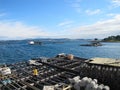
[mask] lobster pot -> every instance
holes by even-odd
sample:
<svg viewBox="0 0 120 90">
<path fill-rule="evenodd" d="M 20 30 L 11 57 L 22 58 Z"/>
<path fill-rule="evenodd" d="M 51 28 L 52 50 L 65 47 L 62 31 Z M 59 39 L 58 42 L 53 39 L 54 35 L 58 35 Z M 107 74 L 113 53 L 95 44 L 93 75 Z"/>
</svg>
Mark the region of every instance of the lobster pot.
<svg viewBox="0 0 120 90">
<path fill-rule="evenodd" d="M 73 60 L 74 58 L 75 57 L 71 54 L 68 54 L 67 57 L 69 60 Z"/>
</svg>

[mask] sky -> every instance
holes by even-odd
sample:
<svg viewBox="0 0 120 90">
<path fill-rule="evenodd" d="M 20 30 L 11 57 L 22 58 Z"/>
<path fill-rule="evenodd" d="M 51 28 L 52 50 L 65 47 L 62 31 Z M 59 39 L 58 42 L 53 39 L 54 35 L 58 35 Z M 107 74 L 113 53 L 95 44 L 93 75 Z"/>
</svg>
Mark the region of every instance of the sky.
<svg viewBox="0 0 120 90">
<path fill-rule="evenodd" d="M 3 40 L 21 39 L 36 38 L 66 38 L 77 39 L 77 38 L 81 39 L 104 38 L 112 35 L 116 35 L 120 34 L 120 0 L 0 0 L 0 39 Z"/>
</svg>

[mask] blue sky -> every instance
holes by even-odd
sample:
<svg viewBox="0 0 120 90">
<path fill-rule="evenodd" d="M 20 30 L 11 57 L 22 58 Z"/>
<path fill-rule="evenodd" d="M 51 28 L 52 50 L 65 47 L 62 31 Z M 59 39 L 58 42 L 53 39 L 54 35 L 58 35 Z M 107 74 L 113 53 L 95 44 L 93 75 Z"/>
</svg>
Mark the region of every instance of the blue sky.
<svg viewBox="0 0 120 90">
<path fill-rule="evenodd" d="M 110 35 L 115 35 L 120 34 L 120 0 L 0 0 L 0 39 L 16 39 L 37 38 L 74 38 L 72 39 L 79 38 L 102 38 L 106 37 Z"/>
</svg>

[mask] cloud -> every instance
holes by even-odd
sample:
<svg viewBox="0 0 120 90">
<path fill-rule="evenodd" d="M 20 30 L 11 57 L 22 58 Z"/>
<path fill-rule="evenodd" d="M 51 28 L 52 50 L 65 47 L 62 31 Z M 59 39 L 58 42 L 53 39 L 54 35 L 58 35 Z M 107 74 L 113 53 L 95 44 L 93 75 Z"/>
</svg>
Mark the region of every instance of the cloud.
<svg viewBox="0 0 120 90">
<path fill-rule="evenodd" d="M 0 21 L 0 38 L 3 39 L 21 39 L 41 37 L 59 38 L 102 38 L 106 37 L 110 35 L 116 35 L 120 33 L 120 14 L 118 14 L 113 16 L 112 17 L 112 18 L 107 20 L 99 21 L 98 21 L 95 23 L 89 25 L 85 25 L 77 27 L 72 28 L 74 27 L 69 28 L 69 31 L 67 27 L 66 29 L 68 30 L 63 30 L 51 32 L 45 30 L 39 27 L 35 26 L 29 26 L 21 22 L 7 21 Z M 73 21 L 65 21 L 60 23 L 59 22 L 58 26 L 63 27 L 64 27 L 73 23 Z"/>
<path fill-rule="evenodd" d="M 67 26 L 73 23 L 73 21 L 66 21 L 59 23 L 58 26 Z"/>
<path fill-rule="evenodd" d="M 76 28 L 75 28 L 71 30 L 69 30 L 69 31 L 71 35 L 70 37 L 75 38 L 103 38 L 110 35 L 115 35 L 120 34 L 120 15 L 117 15 L 112 18 L 107 20 L 101 21 L 99 21 L 95 23 L 90 25 L 86 25 Z"/>
<path fill-rule="evenodd" d="M 113 13 L 109 13 L 105 15 L 109 17 L 109 16 L 113 16 L 117 15 Z"/>
<path fill-rule="evenodd" d="M 120 14 L 118 14 L 110 16 L 112 17 L 111 19 L 100 21 L 96 21 L 98 22 L 88 25 L 84 25 L 77 27 L 73 27 L 69 28 L 69 31 L 68 28 L 66 28 L 63 30 L 51 32 L 47 31 L 49 30 L 44 30 L 43 28 L 36 26 L 30 26 L 18 21 L 0 21 L 0 39 L 18 39 L 35 38 L 47 37 L 52 38 L 102 38 L 106 37 L 110 35 L 120 34 Z M 69 21 L 65 21 L 58 24 L 59 27 L 67 27 L 65 26 L 69 25 L 73 24 L 73 21 L 67 20 Z M 63 28 L 59 28 L 61 29 Z"/>
<path fill-rule="evenodd" d="M 81 12 L 80 5 L 79 3 L 74 3 L 71 5 L 76 11 L 76 12 L 80 13 Z"/>
<path fill-rule="evenodd" d="M 95 9 L 97 10 L 88 10 L 84 11 L 89 15 L 93 15 L 98 14 L 102 11 L 99 9 Z"/>
<path fill-rule="evenodd" d="M 46 37 L 50 35 L 50 33 L 46 32 L 42 29 L 40 27 L 32 26 L 25 25 L 25 24 L 21 22 L 7 21 L 0 21 L 0 37 L 4 37 L 6 40 L 6 38 L 9 39 L 22 39 L 29 38 L 42 37 Z"/>
<path fill-rule="evenodd" d="M 7 14 L 5 13 L 0 13 L 0 17 L 5 16 Z"/>
<path fill-rule="evenodd" d="M 120 7 L 120 0 L 111 0 L 112 6 L 113 7 Z"/>
<path fill-rule="evenodd" d="M 81 9 L 80 4 L 82 0 L 66 0 L 67 4 L 68 2 L 72 8 L 75 9 L 76 12 L 80 13 L 81 11 Z"/>
</svg>

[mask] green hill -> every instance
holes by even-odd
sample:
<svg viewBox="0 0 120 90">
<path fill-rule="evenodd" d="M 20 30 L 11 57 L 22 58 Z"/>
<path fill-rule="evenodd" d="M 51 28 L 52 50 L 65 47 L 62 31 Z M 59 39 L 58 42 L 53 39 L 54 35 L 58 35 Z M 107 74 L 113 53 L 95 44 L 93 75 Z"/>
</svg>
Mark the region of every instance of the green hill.
<svg viewBox="0 0 120 90">
<path fill-rule="evenodd" d="M 120 42 L 120 35 L 116 35 L 118 36 L 110 36 L 106 38 L 105 38 L 101 41 L 106 42 Z"/>
</svg>

